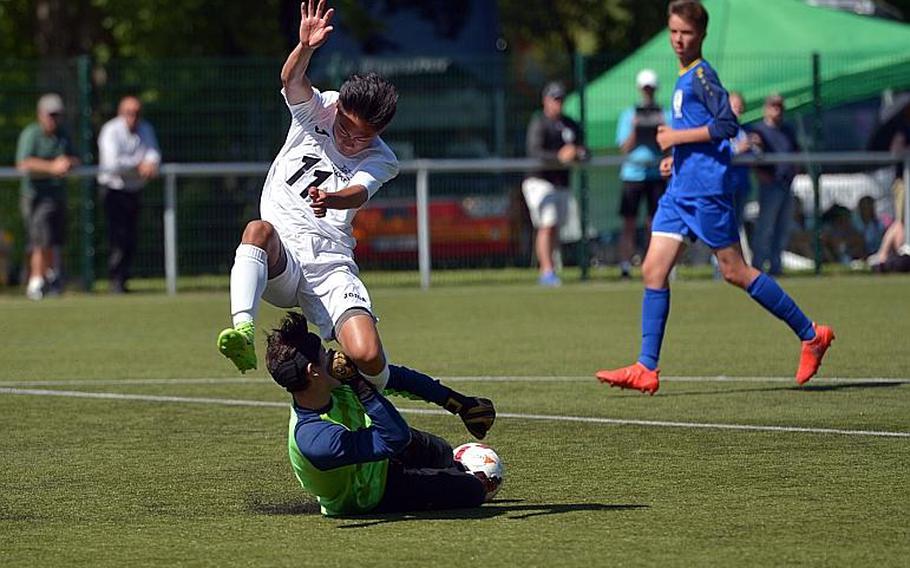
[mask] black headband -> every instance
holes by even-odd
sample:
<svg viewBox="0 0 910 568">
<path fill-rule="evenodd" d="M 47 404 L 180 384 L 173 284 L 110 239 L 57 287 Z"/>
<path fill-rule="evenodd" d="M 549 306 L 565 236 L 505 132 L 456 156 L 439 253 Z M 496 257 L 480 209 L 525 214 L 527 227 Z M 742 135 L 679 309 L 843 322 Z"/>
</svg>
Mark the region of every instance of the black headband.
<svg viewBox="0 0 910 568">
<path fill-rule="evenodd" d="M 308 386 L 309 382 L 307 371 L 307 364 L 312 363 L 318 366 L 321 344 L 320 338 L 312 332 L 307 332 L 302 339 L 293 343 L 294 353 L 293 357 L 276 365 L 268 365 L 269 372 L 277 383 L 290 392 L 303 390 Z"/>
<path fill-rule="evenodd" d="M 269 372 L 275 381 L 281 386 L 290 392 L 302 390 L 307 387 L 309 381 L 307 371 L 307 365 L 312 362 L 300 350 L 295 350 L 294 357 L 274 366 L 269 366 Z"/>
</svg>

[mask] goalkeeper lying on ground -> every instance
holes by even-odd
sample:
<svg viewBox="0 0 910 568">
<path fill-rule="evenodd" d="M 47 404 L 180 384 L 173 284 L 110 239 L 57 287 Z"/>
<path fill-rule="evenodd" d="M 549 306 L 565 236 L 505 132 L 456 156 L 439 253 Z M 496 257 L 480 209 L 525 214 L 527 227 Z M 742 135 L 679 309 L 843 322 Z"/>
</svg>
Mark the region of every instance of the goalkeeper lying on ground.
<svg viewBox="0 0 910 568">
<path fill-rule="evenodd" d="M 300 314 L 291 312 L 268 338 L 267 367 L 273 379 L 293 395 L 288 437 L 289 455 L 294 472 L 303 487 L 317 497 L 323 514 L 330 516 L 352 514 L 475 507 L 485 502 L 486 490 L 483 482 L 456 466 L 450 446 L 443 438 L 411 428 L 384 395 L 359 374 L 343 353 L 325 350 L 318 336 L 308 331 L 306 319 Z M 403 367 L 390 365 L 390 374 L 385 391 L 435 403 L 460 416 L 471 434 L 482 439 L 496 419 L 492 401 L 462 395 L 423 374 Z"/>
</svg>

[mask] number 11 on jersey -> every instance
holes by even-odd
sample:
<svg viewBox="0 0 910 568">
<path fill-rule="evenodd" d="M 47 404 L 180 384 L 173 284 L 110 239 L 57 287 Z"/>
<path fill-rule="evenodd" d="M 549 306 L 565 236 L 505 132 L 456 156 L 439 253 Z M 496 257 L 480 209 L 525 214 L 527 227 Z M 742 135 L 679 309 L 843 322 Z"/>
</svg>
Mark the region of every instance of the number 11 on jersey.
<svg viewBox="0 0 910 568">
<path fill-rule="evenodd" d="M 302 177 L 319 163 L 319 158 L 312 156 L 303 156 L 301 166 L 287 181 L 288 186 L 293 186 Z M 317 170 L 313 172 L 313 179 L 300 194 L 304 199 L 308 199 L 307 190 L 310 187 L 318 187 L 330 177 L 333 173 L 322 170 Z"/>
</svg>

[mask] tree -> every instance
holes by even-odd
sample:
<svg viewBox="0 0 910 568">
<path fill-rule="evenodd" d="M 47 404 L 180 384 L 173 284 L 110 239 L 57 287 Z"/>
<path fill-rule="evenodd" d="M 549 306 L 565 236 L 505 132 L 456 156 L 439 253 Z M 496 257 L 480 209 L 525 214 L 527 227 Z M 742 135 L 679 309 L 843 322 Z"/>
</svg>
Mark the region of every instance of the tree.
<svg viewBox="0 0 910 568">
<path fill-rule="evenodd" d="M 212 3 L 202 0 L 8 0 L 0 3 L 0 44 L 5 55 L 21 58 L 60 58 L 88 54 L 103 62 L 114 57 L 258 56 L 279 54 L 286 49 L 286 41 L 281 33 L 279 20 L 281 0 L 261 0 L 252 10 L 247 2 L 223 2 L 214 7 Z"/>
<path fill-rule="evenodd" d="M 640 46 L 665 26 L 666 0 L 576 0 L 572 2 L 536 2 L 525 0 L 498 0 L 504 38 L 513 51 L 523 53 L 537 64 L 548 77 L 560 76 L 570 64 L 569 59 L 575 54 L 592 55 L 601 54 L 602 66 L 616 60 Z"/>
</svg>

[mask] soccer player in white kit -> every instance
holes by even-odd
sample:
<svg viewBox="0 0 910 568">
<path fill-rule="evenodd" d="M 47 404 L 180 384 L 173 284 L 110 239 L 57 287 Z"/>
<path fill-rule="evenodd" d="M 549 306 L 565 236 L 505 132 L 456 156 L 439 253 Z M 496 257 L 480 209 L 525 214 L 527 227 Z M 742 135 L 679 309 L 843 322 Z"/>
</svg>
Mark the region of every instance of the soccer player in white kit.
<svg viewBox="0 0 910 568">
<path fill-rule="evenodd" d="M 314 51 L 324 44 L 334 27 L 330 25 L 334 10 L 325 8 L 325 0 L 309 0 L 301 3 L 300 42 L 290 54 L 281 70 L 282 92 L 292 117 L 286 141 L 272 164 L 261 195 L 260 220 L 250 222 L 244 230 L 231 273 L 231 309 L 234 327 L 223 330 L 216 341 L 220 352 L 233 361 L 241 372 L 256 368 L 254 322 L 261 298 L 280 308 L 300 307 L 308 321 L 316 324 L 323 339 L 336 339 L 364 376 L 381 388 L 386 384 L 389 369 L 372 312 L 369 294 L 359 278 L 353 254 L 352 220 L 358 209 L 384 184 L 398 174 L 398 158 L 378 136 L 394 117 L 398 95 L 394 85 L 375 74 L 350 77 L 337 92 L 321 92 L 313 87 L 305 73 Z"/>
</svg>

